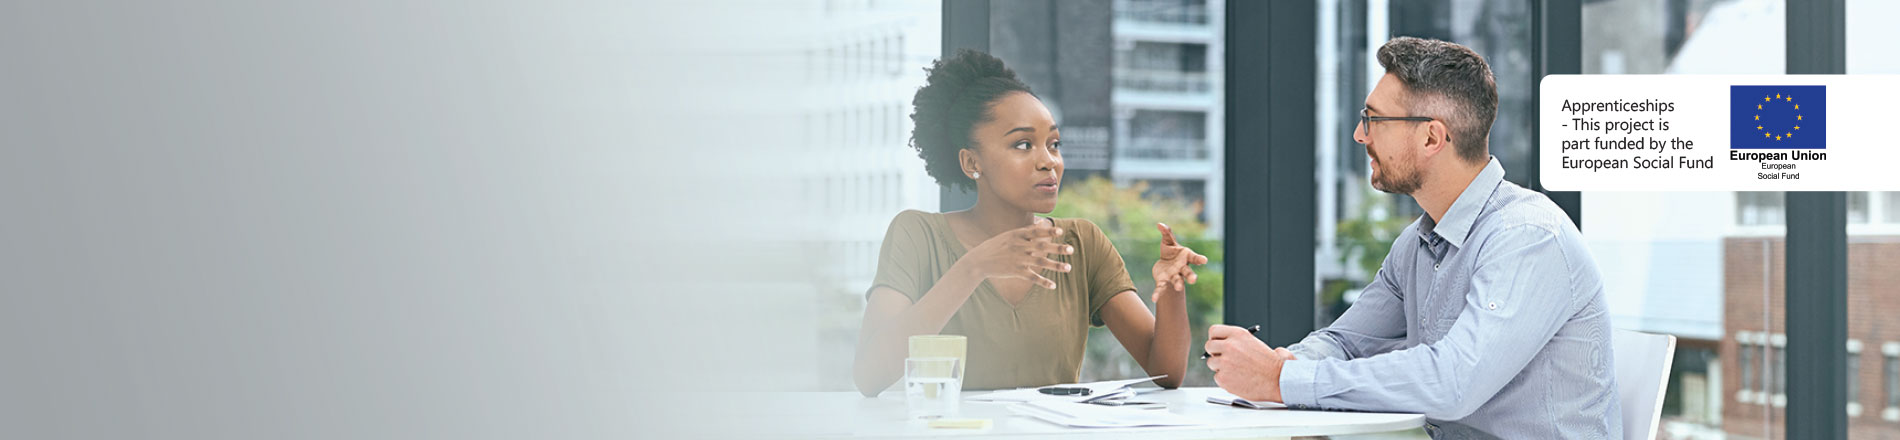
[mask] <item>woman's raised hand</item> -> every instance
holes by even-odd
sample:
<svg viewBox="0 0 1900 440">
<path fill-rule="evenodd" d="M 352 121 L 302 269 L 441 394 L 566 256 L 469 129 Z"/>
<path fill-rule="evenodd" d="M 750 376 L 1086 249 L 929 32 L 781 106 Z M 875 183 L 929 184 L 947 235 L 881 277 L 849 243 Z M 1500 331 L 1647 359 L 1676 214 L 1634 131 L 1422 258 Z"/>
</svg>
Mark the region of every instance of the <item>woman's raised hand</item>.
<svg viewBox="0 0 1900 440">
<path fill-rule="evenodd" d="M 990 238 L 969 251 L 963 258 L 972 264 L 972 268 L 977 275 L 985 279 L 997 279 L 1018 278 L 1028 280 L 1036 285 L 1050 289 L 1055 288 L 1055 282 L 1041 275 L 1043 270 L 1067 273 L 1071 270 L 1070 264 L 1052 260 L 1049 255 L 1068 255 L 1074 252 L 1073 246 L 1054 242 L 1054 238 L 1062 236 L 1063 230 L 1049 222 L 1039 222 L 1033 225 L 1007 231 Z"/>
<path fill-rule="evenodd" d="M 1158 260 L 1154 265 L 1152 274 L 1156 284 L 1155 294 L 1159 294 L 1165 290 L 1173 292 L 1184 292 L 1186 284 L 1193 284 L 1199 279 L 1190 266 L 1208 263 L 1208 258 L 1178 243 L 1172 233 L 1171 228 L 1162 223 L 1156 223 L 1162 238 Z"/>
</svg>

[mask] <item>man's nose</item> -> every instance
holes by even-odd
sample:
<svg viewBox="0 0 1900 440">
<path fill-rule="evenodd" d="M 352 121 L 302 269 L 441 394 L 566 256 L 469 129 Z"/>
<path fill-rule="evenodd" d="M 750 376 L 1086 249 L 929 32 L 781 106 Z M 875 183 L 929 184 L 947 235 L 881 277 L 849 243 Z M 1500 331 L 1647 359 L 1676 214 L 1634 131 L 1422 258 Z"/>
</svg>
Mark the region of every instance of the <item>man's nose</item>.
<svg viewBox="0 0 1900 440">
<path fill-rule="evenodd" d="M 1362 122 L 1355 125 L 1355 129 L 1352 135 L 1354 141 L 1361 144 L 1365 144 L 1369 143 L 1369 138 L 1365 132 L 1365 124 Z"/>
</svg>

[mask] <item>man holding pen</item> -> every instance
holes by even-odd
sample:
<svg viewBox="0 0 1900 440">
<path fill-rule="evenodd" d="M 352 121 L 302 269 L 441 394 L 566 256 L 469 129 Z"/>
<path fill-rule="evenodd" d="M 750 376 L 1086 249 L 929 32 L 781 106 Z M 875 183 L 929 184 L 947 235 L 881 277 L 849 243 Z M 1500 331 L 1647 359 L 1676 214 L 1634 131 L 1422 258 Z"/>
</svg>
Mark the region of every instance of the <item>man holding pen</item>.
<svg viewBox="0 0 1900 440">
<path fill-rule="evenodd" d="M 1466 47 L 1441 41 L 1402 37 L 1382 45 L 1377 56 L 1386 73 L 1368 96 L 1353 138 L 1366 146 L 1375 189 L 1414 197 L 1426 214 L 1402 231 L 1380 269 L 1359 298 L 1332 326 L 1316 331 L 1291 347 L 1272 349 L 1241 327 L 1215 326 L 1209 332 L 1207 364 L 1221 388 L 1248 400 L 1282 402 L 1293 408 L 1409 412 L 1426 414 L 1428 433 L 1435 438 L 1617 438 L 1623 423 L 1615 394 L 1607 307 L 1599 272 L 1575 225 L 1547 197 L 1504 180 L 1505 171 L 1488 153 L 1488 132 L 1498 108 L 1494 78 L 1483 58 Z"/>
</svg>

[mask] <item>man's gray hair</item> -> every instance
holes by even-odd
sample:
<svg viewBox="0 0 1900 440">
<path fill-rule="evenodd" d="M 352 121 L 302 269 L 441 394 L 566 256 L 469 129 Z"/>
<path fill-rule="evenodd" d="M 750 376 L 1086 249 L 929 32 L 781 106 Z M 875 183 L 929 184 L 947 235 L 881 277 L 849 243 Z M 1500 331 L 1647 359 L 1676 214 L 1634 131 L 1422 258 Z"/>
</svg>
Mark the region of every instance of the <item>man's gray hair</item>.
<svg viewBox="0 0 1900 440">
<path fill-rule="evenodd" d="M 1395 76 L 1411 94 L 1404 105 L 1416 116 L 1427 116 L 1439 119 L 1449 127 L 1451 141 L 1460 157 L 1469 162 L 1483 161 L 1488 155 L 1488 133 L 1495 118 L 1498 101 L 1494 76 L 1483 57 L 1464 46 L 1444 41 L 1411 37 L 1399 37 L 1386 42 L 1377 52 L 1379 62 L 1386 72 Z"/>
</svg>

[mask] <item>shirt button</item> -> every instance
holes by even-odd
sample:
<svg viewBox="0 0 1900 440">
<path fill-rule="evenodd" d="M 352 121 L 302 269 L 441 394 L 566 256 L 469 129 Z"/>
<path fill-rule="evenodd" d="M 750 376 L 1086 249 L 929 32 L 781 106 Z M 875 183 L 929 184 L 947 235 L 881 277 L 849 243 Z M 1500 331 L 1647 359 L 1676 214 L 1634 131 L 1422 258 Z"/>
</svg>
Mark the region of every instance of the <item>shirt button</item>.
<svg viewBox="0 0 1900 440">
<path fill-rule="evenodd" d="M 1442 263 L 1434 263 L 1434 269 L 1435 271 L 1439 269 L 1441 264 Z"/>
<path fill-rule="evenodd" d="M 1488 308 L 1491 310 L 1496 310 L 1498 307 L 1497 303 L 1493 302 L 1492 302 L 1488 304 Z"/>
</svg>

